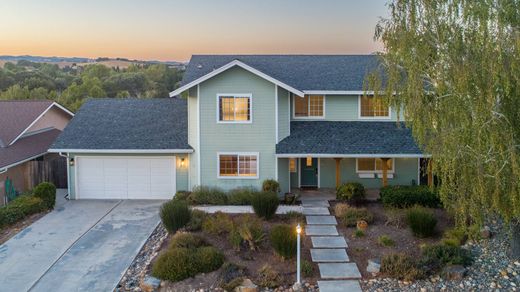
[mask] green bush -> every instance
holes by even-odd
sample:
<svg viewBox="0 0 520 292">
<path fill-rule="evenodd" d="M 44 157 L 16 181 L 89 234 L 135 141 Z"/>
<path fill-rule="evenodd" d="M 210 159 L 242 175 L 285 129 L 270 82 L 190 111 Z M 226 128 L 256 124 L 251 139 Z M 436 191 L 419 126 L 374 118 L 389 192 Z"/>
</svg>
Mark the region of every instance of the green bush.
<svg viewBox="0 0 520 292">
<path fill-rule="evenodd" d="M 48 209 L 53 209 L 55 205 L 56 199 L 56 187 L 51 183 L 47 182 L 43 182 L 36 186 L 33 190 L 33 192 L 34 196 L 42 199 Z"/>
<path fill-rule="evenodd" d="M 162 205 L 160 212 L 160 216 L 163 224 L 167 231 L 172 234 L 174 233 L 179 229 L 183 227 L 190 221 L 191 217 L 191 212 L 186 202 L 182 201 L 176 201 L 170 200 Z"/>
<path fill-rule="evenodd" d="M 213 216 L 207 216 L 204 220 L 202 224 L 202 230 L 207 233 L 214 235 L 221 235 L 230 232 L 233 228 L 233 222 L 230 215 L 225 213 L 220 212 L 216 212 Z"/>
<path fill-rule="evenodd" d="M 152 275 L 160 279 L 174 281 L 178 281 L 192 277 L 197 274 L 199 270 L 198 263 L 193 252 L 193 250 L 185 248 L 171 248 L 158 256 L 152 267 Z"/>
<path fill-rule="evenodd" d="M 434 235 L 437 222 L 437 220 L 432 212 L 425 208 L 420 206 L 416 206 L 407 210 L 407 222 L 414 235 L 421 238 L 429 237 Z"/>
<path fill-rule="evenodd" d="M 251 201 L 253 209 L 257 216 L 267 219 L 272 218 L 274 214 L 275 214 L 279 204 L 279 200 L 277 194 L 272 192 L 261 192 L 254 194 Z"/>
<path fill-rule="evenodd" d="M 442 242 L 447 245 L 458 246 L 463 245 L 466 241 L 468 237 L 468 236 L 465 230 L 461 228 L 452 228 L 454 229 L 446 230 L 444 233 L 443 237 Z"/>
<path fill-rule="evenodd" d="M 388 247 L 393 246 L 395 245 L 395 241 L 393 239 L 386 235 L 383 235 L 378 237 L 378 243 L 382 246 Z"/>
<path fill-rule="evenodd" d="M 383 256 L 381 263 L 381 267 L 380 271 L 387 276 L 401 280 L 410 281 L 420 279 L 424 277 L 424 272 L 418 267 L 418 263 L 411 257 L 403 254 L 391 254 Z"/>
<path fill-rule="evenodd" d="M 337 188 L 336 193 L 336 197 L 338 200 L 354 202 L 358 202 L 365 199 L 365 195 L 366 195 L 364 187 L 361 183 L 353 182 L 349 182 L 351 183 L 347 183 L 343 184 Z"/>
<path fill-rule="evenodd" d="M 173 200 L 178 201 L 187 201 L 189 196 L 191 195 L 191 192 L 187 191 L 177 191 L 174 197 L 173 196 Z"/>
<path fill-rule="evenodd" d="M 228 203 L 231 205 L 250 205 L 252 197 L 255 192 L 254 188 L 248 187 L 240 187 L 231 190 L 228 195 Z"/>
<path fill-rule="evenodd" d="M 258 246 L 265 238 L 262 221 L 255 216 L 249 214 L 245 214 L 235 218 L 232 232 L 230 232 L 230 237 L 236 237 L 237 233 L 241 240 L 241 241 L 246 242 L 251 250 L 255 250 Z M 230 242 L 236 247 L 237 239 L 235 238 L 229 238 Z M 239 248 L 241 242 L 238 245 Z"/>
<path fill-rule="evenodd" d="M 354 233 L 354 237 L 359 238 L 364 237 L 365 235 L 364 231 L 359 229 L 356 229 Z"/>
<path fill-rule="evenodd" d="M 389 186 L 381 188 L 380 193 L 380 197 L 383 204 L 388 207 L 407 208 L 416 205 L 420 205 L 425 207 L 436 208 L 441 206 L 441 202 L 437 191 L 433 190 L 427 186 Z"/>
<path fill-rule="evenodd" d="M 272 179 L 267 179 L 263 181 L 262 186 L 262 191 L 265 192 L 271 192 L 277 194 L 278 194 L 280 190 L 280 186 L 278 182 L 276 180 Z"/>
<path fill-rule="evenodd" d="M 191 216 L 190 221 L 186 224 L 186 229 L 192 231 L 197 231 L 201 229 L 202 228 L 202 224 L 206 217 L 209 216 L 203 211 L 195 209 L 191 210 Z"/>
<path fill-rule="evenodd" d="M 302 276 L 308 278 L 308 277 L 312 277 L 314 273 L 314 267 L 312 263 L 306 260 L 302 260 L 301 263 L 301 270 Z"/>
<path fill-rule="evenodd" d="M 30 195 L 22 195 L 13 200 L 7 205 L 0 208 L 0 228 L 13 224 L 23 219 L 27 216 L 46 210 L 48 205 L 40 198 Z"/>
<path fill-rule="evenodd" d="M 210 246 L 202 247 L 196 249 L 195 256 L 195 261 L 197 262 L 198 272 L 202 272 L 207 273 L 216 270 L 221 267 L 224 262 L 224 255 L 218 250 L 214 247 Z"/>
<path fill-rule="evenodd" d="M 460 265 L 467 266 L 471 264 L 473 260 L 470 251 L 457 246 L 448 245 L 442 244 L 438 244 L 434 245 L 430 245 L 423 248 L 422 253 L 422 261 L 427 265 L 434 266 L 438 266 L 442 267 L 446 265 Z"/>
<path fill-rule="evenodd" d="M 362 220 L 367 222 L 368 223 L 374 222 L 373 221 L 373 216 L 366 208 L 362 208 L 350 207 L 345 210 L 343 215 L 341 218 L 344 224 L 348 227 L 355 227 L 358 221 Z"/>
<path fill-rule="evenodd" d="M 297 243 L 297 235 L 295 230 L 292 226 L 285 224 L 275 225 L 271 230 L 270 235 L 270 240 L 273 247 L 277 254 L 286 259 L 294 257 L 296 255 Z"/>
<path fill-rule="evenodd" d="M 225 192 L 218 188 L 214 187 L 197 186 L 193 190 L 191 194 L 189 195 L 188 200 L 191 204 L 200 205 L 204 204 L 213 205 L 227 205 L 228 198 Z"/>
<path fill-rule="evenodd" d="M 174 235 L 173 236 L 169 244 L 169 248 L 187 248 L 191 249 L 205 246 L 209 246 L 208 245 L 203 238 L 197 235 L 190 233 L 183 233 L 179 232 Z"/>
</svg>

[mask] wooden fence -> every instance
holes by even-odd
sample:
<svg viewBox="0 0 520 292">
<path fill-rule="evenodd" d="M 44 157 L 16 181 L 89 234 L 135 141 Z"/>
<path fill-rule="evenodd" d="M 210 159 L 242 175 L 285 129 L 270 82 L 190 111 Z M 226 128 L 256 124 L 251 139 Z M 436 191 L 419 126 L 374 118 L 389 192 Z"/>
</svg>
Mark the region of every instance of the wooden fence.
<svg viewBox="0 0 520 292">
<path fill-rule="evenodd" d="M 53 160 L 43 161 L 32 161 L 28 162 L 28 182 L 31 189 L 38 184 L 42 182 L 51 182 L 58 188 L 67 188 L 67 163 L 65 157 L 60 157 Z"/>
</svg>

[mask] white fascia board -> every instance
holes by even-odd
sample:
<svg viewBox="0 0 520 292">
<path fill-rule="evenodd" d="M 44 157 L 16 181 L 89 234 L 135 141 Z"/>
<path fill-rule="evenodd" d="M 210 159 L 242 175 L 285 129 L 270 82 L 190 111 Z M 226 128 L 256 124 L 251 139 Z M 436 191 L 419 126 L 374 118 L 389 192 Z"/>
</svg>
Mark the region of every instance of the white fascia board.
<svg viewBox="0 0 520 292">
<path fill-rule="evenodd" d="M 303 158 L 307 157 L 320 158 L 383 158 L 420 158 L 429 157 L 432 155 L 420 154 L 323 154 L 301 153 L 296 153 L 292 154 L 275 154 L 276 157 L 281 158 Z"/>
<path fill-rule="evenodd" d="M 308 95 L 366 95 L 374 95 L 375 91 L 365 91 L 361 90 L 357 91 L 353 91 L 333 90 L 304 90 L 303 92 Z M 381 91 L 378 93 L 383 94 L 387 92 Z"/>
<path fill-rule="evenodd" d="M 250 72 L 271 82 L 299 96 L 304 96 L 304 92 L 296 89 L 256 69 L 238 60 L 235 60 L 191 82 L 169 93 L 169 96 L 172 97 L 176 96 L 196 85 L 197 85 L 235 66 L 238 66 Z"/>
<path fill-rule="evenodd" d="M 54 102 L 53 105 L 64 111 L 64 112 L 68 114 L 72 117 L 74 117 L 74 113 L 73 113 L 58 103 L 56 102 Z"/>
<path fill-rule="evenodd" d="M 193 153 L 193 149 L 49 149 L 48 152 L 53 153 L 61 153 L 59 152 L 66 153 L 110 153 L 117 154 L 121 153 L 128 154 L 143 154 L 166 153 L 174 154 L 179 153 Z"/>
</svg>

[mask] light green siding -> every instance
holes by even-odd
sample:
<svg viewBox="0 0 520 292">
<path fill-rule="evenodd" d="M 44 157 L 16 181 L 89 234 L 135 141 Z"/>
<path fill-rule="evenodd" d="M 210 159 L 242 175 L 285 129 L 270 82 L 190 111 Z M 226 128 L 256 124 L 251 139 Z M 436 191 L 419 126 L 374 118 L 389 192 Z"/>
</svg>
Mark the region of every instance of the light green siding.
<svg viewBox="0 0 520 292">
<path fill-rule="evenodd" d="M 393 179 L 388 179 L 389 185 L 412 185 L 412 180 L 418 183 L 418 158 L 396 158 L 394 164 L 395 170 Z M 368 188 L 377 188 L 382 187 L 382 180 L 378 178 L 370 179 L 360 178 L 356 172 L 356 159 L 352 158 L 345 158 L 341 160 L 341 183 L 350 182 L 359 182 Z M 323 158 L 320 161 L 320 186 L 323 188 L 335 188 L 335 160 Z"/>
<path fill-rule="evenodd" d="M 290 101 L 289 92 L 284 89 L 279 87 L 278 90 L 278 132 L 279 134 L 278 139 L 279 142 L 290 134 L 290 111 L 289 113 L 290 107 Z"/>
<path fill-rule="evenodd" d="M 187 190 L 189 185 L 189 181 L 188 174 L 189 172 L 188 167 L 190 164 L 190 158 L 191 154 L 174 154 L 170 155 L 164 154 L 112 154 L 78 153 L 69 153 L 69 157 L 74 159 L 78 156 L 87 157 L 107 157 L 112 156 L 127 157 L 131 157 L 133 156 L 138 157 L 149 156 L 147 157 L 168 156 L 176 156 L 176 191 Z M 70 199 L 75 199 L 75 191 L 76 187 L 75 185 L 76 181 L 75 176 L 75 166 L 71 166 L 68 163 L 69 173 L 69 186 L 70 191 L 69 196 Z M 180 167 L 180 159 L 185 157 L 185 163 L 188 164 L 184 167 Z"/>
<path fill-rule="evenodd" d="M 194 186 L 198 185 L 198 127 L 197 127 L 199 120 L 198 121 L 197 102 L 197 85 L 188 91 L 187 105 L 188 111 L 188 143 L 195 151 L 191 154 L 189 167 L 190 169 L 189 173 L 190 177 L 189 180 L 190 184 L 189 189 L 191 190 Z"/>
<path fill-rule="evenodd" d="M 241 186 L 251 186 L 259 188 L 263 180 L 270 178 L 275 178 L 275 151 L 276 139 L 275 125 L 276 121 L 275 110 L 275 85 L 239 67 L 234 67 L 204 82 L 199 85 L 200 111 L 200 151 L 201 159 L 200 163 L 201 179 L 201 185 L 218 186 L 226 190 Z M 218 163 L 217 156 L 218 152 L 259 152 L 259 179 L 236 178 L 228 179 L 218 179 Z M 227 124 L 217 123 L 217 94 L 252 94 L 252 123 L 242 124 Z"/>
<path fill-rule="evenodd" d="M 281 193 L 284 194 L 289 192 L 289 159 L 285 158 L 280 158 L 282 159 L 278 159 L 278 180 L 280 185 Z"/>
</svg>

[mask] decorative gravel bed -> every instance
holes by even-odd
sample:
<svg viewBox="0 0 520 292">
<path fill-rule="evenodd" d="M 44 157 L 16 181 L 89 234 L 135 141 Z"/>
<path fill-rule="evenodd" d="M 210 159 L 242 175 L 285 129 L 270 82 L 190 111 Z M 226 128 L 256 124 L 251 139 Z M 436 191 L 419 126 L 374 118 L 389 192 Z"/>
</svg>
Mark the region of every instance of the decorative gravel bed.
<svg viewBox="0 0 520 292">
<path fill-rule="evenodd" d="M 508 256 L 509 246 L 509 233 L 496 223 L 490 227 L 494 236 L 490 239 L 481 241 L 477 243 L 467 243 L 464 247 L 471 251 L 475 257 L 473 265 L 467 267 L 467 275 L 461 280 L 455 280 L 449 281 L 437 276 L 428 279 L 412 282 L 401 281 L 385 278 L 386 279 L 378 278 L 361 281 L 362 288 L 366 291 L 491 291 L 520 291 L 520 261 L 511 260 Z"/>
</svg>

